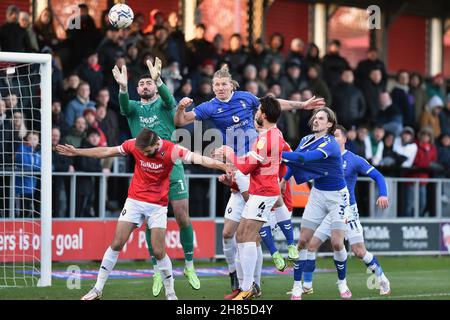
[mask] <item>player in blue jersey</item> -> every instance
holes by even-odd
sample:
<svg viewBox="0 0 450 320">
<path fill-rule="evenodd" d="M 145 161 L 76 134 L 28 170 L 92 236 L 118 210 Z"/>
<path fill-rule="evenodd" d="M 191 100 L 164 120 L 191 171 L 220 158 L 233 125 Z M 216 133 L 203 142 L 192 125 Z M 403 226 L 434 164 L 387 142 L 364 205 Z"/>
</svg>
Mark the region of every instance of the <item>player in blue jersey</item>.
<svg viewBox="0 0 450 320">
<path fill-rule="evenodd" d="M 359 220 L 359 215 L 354 192 L 358 174 L 368 176 L 376 182 L 379 192 L 379 196 L 376 202 L 377 206 L 381 209 L 386 209 L 389 205 L 387 194 L 387 188 L 385 180 L 382 174 L 371 165 L 363 158 L 345 149 L 345 144 L 347 140 L 347 130 L 342 126 L 338 125 L 335 131 L 334 136 L 340 147 L 342 155 L 345 178 L 350 195 L 350 202 L 351 216 L 347 226 L 346 237 L 348 240 L 353 253 L 366 264 L 366 265 L 376 276 L 377 281 L 380 287 L 380 295 L 389 295 L 391 291 L 389 281 L 385 275 L 376 257 L 366 249 L 364 244 L 363 229 Z M 331 220 L 327 217 L 317 229 L 308 247 L 308 256 L 312 257 L 307 262 L 304 271 L 303 293 L 308 294 L 313 293 L 312 284 L 312 277 L 315 267 L 315 253 L 319 249 L 320 245 L 330 237 L 331 229 Z"/>
<path fill-rule="evenodd" d="M 250 148 L 257 138 L 258 134 L 254 126 L 254 114 L 260 106 L 259 99 L 251 93 L 244 91 L 237 91 L 238 83 L 232 79 L 227 67 L 225 64 L 221 69 L 216 72 L 213 77 L 213 90 L 215 94 L 214 98 L 197 106 L 191 112 L 186 112 L 185 108 L 191 104 L 192 100 L 188 98 L 183 98 L 180 102 L 174 118 L 174 122 L 176 126 L 183 126 L 191 123 L 195 120 L 205 120 L 210 119 L 221 133 L 224 144 L 228 145 L 232 147 L 237 156 L 243 156 L 250 151 Z M 232 283 L 237 283 L 237 276 L 235 271 L 233 271 L 235 262 L 235 255 L 237 251 L 237 244 L 235 239 L 235 235 L 239 222 L 225 218 L 223 233 L 223 244 L 224 250 L 227 254 L 226 260 L 229 267 L 231 280 Z M 312 98 L 304 102 L 291 101 L 278 99 L 282 111 L 296 109 L 315 109 L 325 105 L 324 98 Z M 236 181 L 249 180 L 249 176 L 237 171 L 236 176 Z M 291 250 L 292 259 L 297 259 L 298 255 L 297 250 Z"/>
<path fill-rule="evenodd" d="M 346 282 L 346 270 L 347 254 L 344 244 L 344 240 L 347 218 L 349 214 L 349 194 L 344 177 L 340 148 L 333 136 L 337 123 L 335 113 L 330 109 L 326 107 L 315 110 L 309 122 L 313 134 L 304 137 L 294 152 L 283 152 L 282 157 L 289 168 L 287 173 L 280 183 L 280 187 L 284 190 L 286 182 L 293 176 L 298 184 L 314 179 L 314 185 L 312 189 L 302 218 L 300 236 L 298 247 L 300 251 L 300 258 L 294 264 L 294 283 L 291 300 L 301 300 L 302 292 L 301 278 L 308 260 L 307 251 L 311 238 L 324 219 L 328 216 L 331 222 L 331 244 L 334 251 L 334 260 L 338 275 L 338 287 L 341 298 L 351 298 L 351 293 Z"/>
</svg>

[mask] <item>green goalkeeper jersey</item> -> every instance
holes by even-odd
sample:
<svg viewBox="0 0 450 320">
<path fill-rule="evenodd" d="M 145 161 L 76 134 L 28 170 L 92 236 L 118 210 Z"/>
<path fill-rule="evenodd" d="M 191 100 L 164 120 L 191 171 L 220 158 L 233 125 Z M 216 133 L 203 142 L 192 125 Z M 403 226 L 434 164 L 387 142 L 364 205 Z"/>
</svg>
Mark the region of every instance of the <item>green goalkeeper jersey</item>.
<svg viewBox="0 0 450 320">
<path fill-rule="evenodd" d="M 165 84 L 164 83 L 157 87 L 159 96 L 153 103 L 143 103 L 139 101 L 129 100 L 128 92 L 124 93 L 119 92 L 119 101 L 121 114 L 127 117 L 128 122 L 131 132 L 133 138 L 137 136 L 139 132 L 142 128 L 147 128 L 154 131 L 163 139 L 176 142 L 175 138 L 171 136 L 175 130 L 174 119 L 177 104 L 174 98 Z"/>
</svg>

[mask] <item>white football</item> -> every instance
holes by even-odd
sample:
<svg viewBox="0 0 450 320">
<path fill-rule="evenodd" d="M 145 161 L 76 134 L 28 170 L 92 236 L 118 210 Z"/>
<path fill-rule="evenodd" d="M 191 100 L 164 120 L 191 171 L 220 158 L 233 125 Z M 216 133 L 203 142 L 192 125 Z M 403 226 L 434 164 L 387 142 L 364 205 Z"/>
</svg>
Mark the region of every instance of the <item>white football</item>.
<svg viewBox="0 0 450 320">
<path fill-rule="evenodd" d="M 110 10 L 108 15 L 111 25 L 118 28 L 126 28 L 132 24 L 134 18 L 134 14 L 132 10 L 128 5 L 124 4 L 115 4 Z"/>
</svg>

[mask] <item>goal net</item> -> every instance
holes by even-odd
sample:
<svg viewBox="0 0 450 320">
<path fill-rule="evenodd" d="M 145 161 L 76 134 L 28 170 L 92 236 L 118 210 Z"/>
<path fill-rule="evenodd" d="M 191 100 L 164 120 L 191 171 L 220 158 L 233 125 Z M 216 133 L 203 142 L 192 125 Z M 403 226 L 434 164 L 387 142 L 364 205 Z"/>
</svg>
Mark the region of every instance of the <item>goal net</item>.
<svg viewBox="0 0 450 320">
<path fill-rule="evenodd" d="M 51 56 L 46 54 L 33 54 L 0 52 L 0 287 L 21 286 L 51 286 L 51 136 Z"/>
</svg>

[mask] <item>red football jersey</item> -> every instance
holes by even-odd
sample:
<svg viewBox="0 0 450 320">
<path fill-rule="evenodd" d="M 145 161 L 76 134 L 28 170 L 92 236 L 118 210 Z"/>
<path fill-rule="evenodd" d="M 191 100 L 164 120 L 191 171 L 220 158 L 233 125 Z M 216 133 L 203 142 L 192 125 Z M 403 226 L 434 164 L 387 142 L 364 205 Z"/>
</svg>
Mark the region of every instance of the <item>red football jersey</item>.
<svg viewBox="0 0 450 320">
<path fill-rule="evenodd" d="M 162 140 L 163 142 L 162 147 L 158 150 L 154 156 L 149 157 L 144 155 L 135 145 L 135 139 L 126 140 L 121 146 L 118 146 L 119 152 L 123 155 L 132 154 L 136 162 L 134 172 L 128 192 L 128 197 L 135 200 L 164 206 L 168 206 L 169 181 L 169 177 L 176 159 L 182 159 L 189 162 L 193 152 L 183 147 L 166 140 Z"/>
<path fill-rule="evenodd" d="M 250 174 L 250 181 L 249 194 L 264 196 L 275 196 L 280 195 L 279 180 L 278 180 L 281 157 L 281 153 L 286 142 L 284 140 L 281 132 L 277 127 L 273 127 L 268 130 L 261 133 L 253 145 L 252 149 L 249 153 L 249 156 L 254 158 L 257 162 L 257 166 Z"/>
<path fill-rule="evenodd" d="M 282 195 L 283 200 L 286 206 L 291 213 L 293 210 L 292 196 L 290 184 L 290 181 L 287 181 L 285 191 Z M 279 180 L 280 180 L 284 177 L 286 173 L 288 168 L 286 164 L 283 162 L 281 162 L 279 172 Z M 284 151 L 288 152 L 292 151 L 288 143 L 285 143 L 284 147 L 282 151 Z"/>
</svg>

